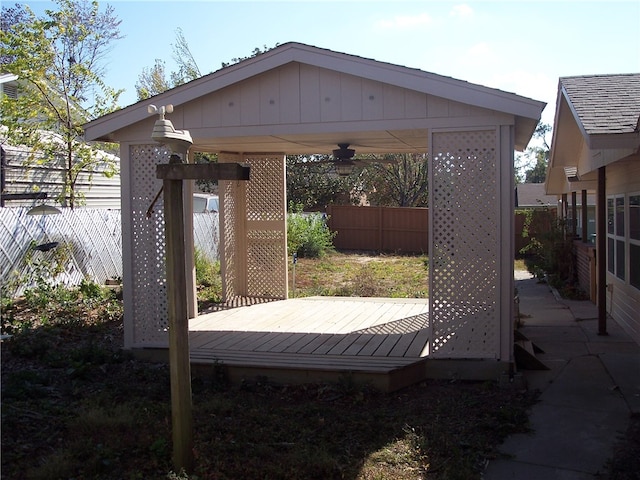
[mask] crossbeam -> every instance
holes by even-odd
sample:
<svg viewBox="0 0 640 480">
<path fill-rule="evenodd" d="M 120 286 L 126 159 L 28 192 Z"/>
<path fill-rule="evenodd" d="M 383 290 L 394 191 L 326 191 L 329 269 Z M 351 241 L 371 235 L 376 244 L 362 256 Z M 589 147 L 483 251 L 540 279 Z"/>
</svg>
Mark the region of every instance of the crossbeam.
<svg viewBox="0 0 640 480">
<path fill-rule="evenodd" d="M 250 166 L 246 164 L 236 163 L 218 163 L 196 164 L 174 163 L 156 165 L 156 177 L 165 180 L 193 180 L 200 179 L 223 180 L 249 180 L 250 172 Z"/>
</svg>

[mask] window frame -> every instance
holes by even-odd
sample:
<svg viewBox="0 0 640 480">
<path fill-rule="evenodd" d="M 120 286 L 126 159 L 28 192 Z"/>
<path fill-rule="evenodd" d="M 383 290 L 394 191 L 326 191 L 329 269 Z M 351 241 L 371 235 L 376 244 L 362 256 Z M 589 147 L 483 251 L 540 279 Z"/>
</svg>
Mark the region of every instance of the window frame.
<svg viewBox="0 0 640 480">
<path fill-rule="evenodd" d="M 613 194 L 607 196 L 607 271 L 617 278 L 626 283 L 628 280 L 627 276 L 629 272 L 627 266 L 629 256 L 627 251 L 629 243 L 628 238 L 628 203 L 626 194 Z M 619 212 L 620 205 L 622 205 L 622 212 Z"/>
<path fill-rule="evenodd" d="M 637 204 L 633 206 L 636 207 L 639 214 L 640 214 L 640 191 L 628 193 L 626 205 L 627 210 L 626 229 L 628 241 L 627 244 L 628 251 L 627 255 L 628 261 L 628 282 L 630 286 L 640 291 L 640 281 L 636 283 L 632 283 L 632 279 L 637 278 L 640 280 L 640 257 L 635 263 L 631 261 L 632 246 L 640 249 L 640 215 L 636 226 L 638 238 L 632 238 L 631 234 L 636 232 L 636 230 L 632 230 L 631 200 L 633 197 L 637 197 Z"/>
</svg>

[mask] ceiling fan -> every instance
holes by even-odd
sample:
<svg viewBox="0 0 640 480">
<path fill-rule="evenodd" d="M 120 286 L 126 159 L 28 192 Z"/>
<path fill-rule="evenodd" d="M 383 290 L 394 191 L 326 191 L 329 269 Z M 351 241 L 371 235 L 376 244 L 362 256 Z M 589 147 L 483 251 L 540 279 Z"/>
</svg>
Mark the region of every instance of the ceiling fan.
<svg viewBox="0 0 640 480">
<path fill-rule="evenodd" d="M 361 167 L 373 163 L 395 163 L 394 160 L 379 159 L 373 160 L 365 160 L 353 159 L 356 150 L 349 148 L 349 143 L 338 143 L 339 148 L 332 151 L 334 159 L 326 162 L 333 163 L 337 174 L 341 176 L 347 176 L 352 172 L 354 167 Z"/>
</svg>

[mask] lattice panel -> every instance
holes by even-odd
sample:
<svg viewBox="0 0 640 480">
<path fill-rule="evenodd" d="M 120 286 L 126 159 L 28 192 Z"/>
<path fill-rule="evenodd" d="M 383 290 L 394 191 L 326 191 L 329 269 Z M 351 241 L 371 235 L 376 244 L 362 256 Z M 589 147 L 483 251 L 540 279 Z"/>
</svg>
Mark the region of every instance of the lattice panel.
<svg viewBox="0 0 640 480">
<path fill-rule="evenodd" d="M 430 313 L 432 320 L 432 355 L 450 358 L 496 358 L 499 353 L 499 316 L 498 261 L 500 252 L 498 227 L 499 221 L 496 134 L 494 130 L 482 131 L 433 133 L 431 185 L 432 243 L 430 252 L 431 272 Z"/>
<path fill-rule="evenodd" d="M 247 256 L 246 260 L 247 296 L 285 299 L 287 295 L 286 209 L 285 174 L 285 161 L 283 155 L 248 157 L 244 160 L 251 165 L 250 180 L 247 185 L 246 195 L 247 215 Z"/>
<path fill-rule="evenodd" d="M 280 157 L 249 157 L 244 160 L 251 165 L 250 181 L 247 186 L 247 221 L 283 221 L 286 215 L 285 196 L 285 184 L 283 166 L 284 161 L 281 155 Z"/>
<path fill-rule="evenodd" d="M 282 271 L 282 244 L 287 242 L 283 232 L 273 231 L 249 231 L 248 236 L 247 265 L 247 287 L 252 296 L 264 298 L 283 298 L 283 288 L 286 289 L 286 277 L 273 274 Z"/>
<path fill-rule="evenodd" d="M 237 241 L 236 240 L 236 226 L 238 213 L 236 200 L 238 187 L 237 182 L 227 181 L 219 181 L 219 190 L 221 193 L 221 219 L 222 261 L 224 262 L 223 269 L 223 298 L 227 300 L 233 297 L 241 294 L 236 287 L 237 283 L 236 260 Z"/>
<path fill-rule="evenodd" d="M 246 182 L 220 182 L 220 190 L 222 194 L 222 226 L 224 274 L 223 281 L 225 300 L 238 295 L 242 296 L 272 298 L 287 298 L 287 290 L 285 167 L 284 155 L 257 155 L 242 157 L 237 154 L 225 154 L 218 157 L 221 162 L 241 162 L 250 164 L 250 180 Z"/>
<path fill-rule="evenodd" d="M 167 331 L 168 327 L 165 258 L 165 248 L 163 202 L 161 195 L 153 208 L 154 214 L 148 219 L 146 213 L 163 182 L 155 177 L 156 164 L 168 162 L 169 152 L 163 148 L 155 145 L 135 145 L 130 148 L 131 208 L 130 216 L 131 234 L 131 245 L 133 308 L 134 334 L 134 344 L 163 345 L 167 343 Z"/>
</svg>

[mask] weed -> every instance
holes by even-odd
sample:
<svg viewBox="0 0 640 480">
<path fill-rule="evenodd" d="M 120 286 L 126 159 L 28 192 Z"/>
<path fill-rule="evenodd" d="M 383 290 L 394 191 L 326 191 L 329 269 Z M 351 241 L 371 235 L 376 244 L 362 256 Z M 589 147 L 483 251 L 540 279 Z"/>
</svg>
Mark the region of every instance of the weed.
<svg viewBox="0 0 640 480">
<path fill-rule="evenodd" d="M 296 205 L 291 203 L 289 207 L 289 213 L 287 217 L 287 247 L 289 255 L 297 254 L 299 257 L 314 258 L 321 258 L 328 252 L 333 251 L 333 246 L 332 242 L 335 234 L 329 230 L 326 221 L 326 217 L 319 213 L 307 214 L 302 214 L 302 205 Z"/>
</svg>

